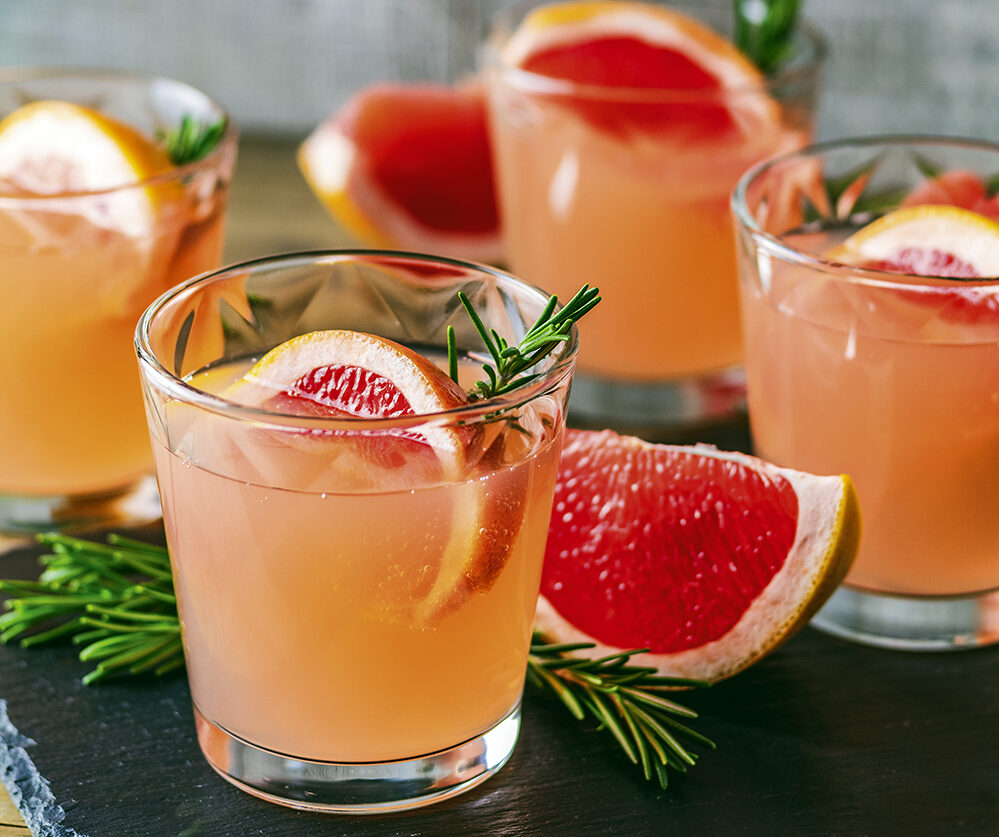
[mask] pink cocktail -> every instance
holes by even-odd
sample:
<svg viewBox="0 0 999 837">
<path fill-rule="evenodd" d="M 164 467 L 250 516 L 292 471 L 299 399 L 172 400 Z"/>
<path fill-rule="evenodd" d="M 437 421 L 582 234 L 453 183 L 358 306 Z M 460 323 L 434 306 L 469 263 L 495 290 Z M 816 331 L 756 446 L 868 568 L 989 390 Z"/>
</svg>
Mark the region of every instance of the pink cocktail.
<svg viewBox="0 0 999 837">
<path fill-rule="evenodd" d="M 999 640 L 995 611 L 999 585 L 999 528 L 994 524 L 999 490 L 999 281 L 986 277 L 959 279 L 921 277 L 874 267 L 854 267 L 836 262 L 836 249 L 852 233 L 897 206 L 949 203 L 942 185 L 978 181 L 983 194 L 978 208 L 990 211 L 985 182 L 999 170 L 999 147 L 965 141 L 898 140 L 833 143 L 784 157 L 753 171 L 741 182 L 734 199 L 742 259 L 742 293 L 751 426 L 757 452 L 775 463 L 819 473 L 848 473 L 855 482 L 865 523 L 859 554 L 845 584 L 815 620 L 821 628 L 876 644 L 909 648 L 965 647 Z"/>
<path fill-rule="evenodd" d="M 167 294 L 145 315 L 138 331 L 139 350 L 200 743 L 207 759 L 220 774 L 252 793 L 292 807 L 355 812 L 413 807 L 458 793 L 487 778 L 507 760 L 517 738 L 520 702 L 562 435 L 575 339 L 546 364 L 537 380 L 511 393 L 438 412 L 389 418 L 333 417 L 278 393 L 277 400 L 248 401 L 245 374 L 263 354 L 295 337 L 346 329 L 385 337 L 440 360 L 448 324 L 456 328 L 461 388 L 482 377 L 476 331 L 454 295 L 463 289 L 485 320 L 514 344 L 545 306 L 546 296 L 506 275 L 450 261 L 372 251 L 281 257 L 220 271 Z"/>
<path fill-rule="evenodd" d="M 212 100 L 185 85 L 164 79 L 94 71 L 10 70 L 0 73 L 0 120 L 31 102 L 43 102 L 54 149 L 22 164 L 4 159 L 4 148 L 31 155 L 16 139 L 0 142 L 0 361 L 0 528 L 18 529 L 97 522 L 112 514 L 106 502 L 120 497 L 151 471 L 151 458 L 132 345 L 135 324 L 145 307 L 170 286 L 218 265 L 222 251 L 226 199 L 235 153 L 235 132 L 230 128 L 212 153 L 197 162 L 158 170 L 156 135 L 175 128 L 184 115 L 203 123 L 215 123 L 226 115 Z M 128 180 L 99 188 L 86 187 L 87 167 L 115 166 L 119 161 Z M 65 118 L 62 102 L 77 103 L 89 109 Z M 57 154 L 82 154 L 78 170 Z M 8 138 L 23 128 L 23 120 L 2 129 Z M 59 130 L 67 133 L 68 151 L 60 145 Z M 80 146 L 92 139 L 95 149 Z"/>
<path fill-rule="evenodd" d="M 584 281 L 605 288 L 605 301 L 593 315 L 580 358 L 574 412 L 583 418 L 654 431 L 730 414 L 743 401 L 738 369 L 742 358 L 735 255 L 727 200 L 740 174 L 757 161 L 808 142 L 823 47 L 810 34 L 800 33 L 788 71 L 764 78 L 722 35 L 687 28 L 683 12 L 727 22 L 730 6 L 678 8 L 670 4 L 607 4 L 568 4 L 520 8 L 499 18 L 484 53 L 498 186 L 509 266 L 527 280 L 563 296 Z M 620 56 L 618 63 L 647 62 L 651 69 L 628 71 L 593 67 L 604 56 Z M 724 65 L 718 76 L 743 73 L 730 90 L 704 67 Z"/>
</svg>

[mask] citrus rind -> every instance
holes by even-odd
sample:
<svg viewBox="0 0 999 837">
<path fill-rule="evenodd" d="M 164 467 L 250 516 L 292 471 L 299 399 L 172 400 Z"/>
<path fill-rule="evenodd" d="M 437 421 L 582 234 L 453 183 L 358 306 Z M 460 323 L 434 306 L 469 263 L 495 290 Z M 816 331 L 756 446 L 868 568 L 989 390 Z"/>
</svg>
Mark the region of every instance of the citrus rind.
<svg viewBox="0 0 999 837">
<path fill-rule="evenodd" d="M 653 666 L 663 675 L 713 682 L 737 674 L 777 648 L 809 620 L 841 582 L 855 557 L 860 537 L 860 511 L 855 491 L 849 476 L 817 476 L 772 465 L 744 454 L 720 452 L 709 446 L 699 445 L 685 449 L 698 455 L 721 459 L 789 481 L 798 498 L 798 515 L 794 541 L 784 563 L 727 633 L 701 646 L 672 653 L 647 653 L 638 658 L 639 664 Z M 594 642 L 595 648 L 579 652 L 596 658 L 623 650 L 603 643 L 567 621 L 543 594 L 538 601 L 534 628 L 557 642 Z"/>
</svg>

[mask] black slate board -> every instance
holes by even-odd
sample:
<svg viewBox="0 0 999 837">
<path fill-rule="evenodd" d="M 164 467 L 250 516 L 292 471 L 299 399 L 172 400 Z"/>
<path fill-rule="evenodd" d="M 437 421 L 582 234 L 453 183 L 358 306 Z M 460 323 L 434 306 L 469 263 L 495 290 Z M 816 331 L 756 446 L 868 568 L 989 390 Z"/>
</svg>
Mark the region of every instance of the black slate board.
<svg viewBox="0 0 999 837">
<path fill-rule="evenodd" d="M 525 698 L 522 737 L 509 764 L 480 788 L 454 800 L 413 813 L 357 818 L 299 813 L 256 800 L 219 779 L 202 759 L 194 737 L 188 688 L 183 677 L 85 687 L 78 680 L 87 669 L 66 645 L 29 651 L 0 645 L 0 694 L 16 732 L 37 742 L 23 749 L 52 790 L 44 826 L 35 833 L 92 837 L 248 837 L 252 835 L 492 835 L 911 835 L 999 835 L 999 648 L 934 655 L 900 654 L 854 646 L 807 629 L 770 657 L 734 679 L 679 698 L 703 714 L 696 726 L 720 744 L 665 792 L 643 781 L 605 734 L 576 723 L 562 707 L 530 691 Z M 27 548 L 0 555 L 0 577 L 34 577 L 37 549 Z M 29 801 L 41 809 L 46 785 L 35 780 Z M 0 734 L 0 766 L 15 751 Z"/>
</svg>

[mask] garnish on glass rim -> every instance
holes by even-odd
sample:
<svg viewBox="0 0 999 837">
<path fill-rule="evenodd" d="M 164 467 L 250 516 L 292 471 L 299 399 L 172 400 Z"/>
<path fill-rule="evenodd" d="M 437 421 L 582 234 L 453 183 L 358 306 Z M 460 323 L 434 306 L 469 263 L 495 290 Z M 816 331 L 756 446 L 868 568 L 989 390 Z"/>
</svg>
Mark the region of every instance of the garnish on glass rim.
<svg viewBox="0 0 999 837">
<path fill-rule="evenodd" d="M 800 8 L 800 0 L 733 0 L 735 17 L 734 43 L 764 74 L 773 72 L 788 58 L 791 51 L 797 16 Z"/>
<path fill-rule="evenodd" d="M 83 647 L 78 657 L 83 661 L 98 661 L 96 667 L 82 678 L 87 685 L 109 678 L 150 673 L 160 676 L 184 667 L 180 627 L 167 548 L 112 534 L 108 535 L 106 544 L 55 534 L 42 534 L 37 539 L 53 551 L 40 559 L 45 568 L 38 581 L 0 580 L 0 590 L 10 596 L 4 604 L 8 612 L 0 616 L 0 642 L 18 641 L 26 649 L 63 638 Z M 658 676 L 654 668 L 631 664 L 644 650 L 631 650 L 598 659 L 572 657 L 571 652 L 592 647 L 589 643 L 550 646 L 540 634 L 534 634 L 528 659 L 527 681 L 541 691 L 556 696 L 579 721 L 590 716 L 611 733 L 632 762 L 641 765 L 646 779 L 655 778 L 664 789 L 667 785 L 667 769 L 685 772 L 698 758 L 678 740 L 682 737 L 713 750 L 715 744 L 675 718 L 695 718 L 697 713 L 659 695 L 663 689 L 707 685 L 698 681 Z"/>
<path fill-rule="evenodd" d="M 485 399 L 506 393 L 537 378 L 538 374 L 524 374 L 568 338 L 573 325 L 600 302 L 599 290 L 584 284 L 568 303 L 556 312 L 558 301 L 556 296 L 550 297 L 543 311 L 516 347 L 509 346 L 506 340 L 493 329 L 487 329 L 465 294 L 459 291 L 458 297 L 472 321 L 492 359 L 492 364 L 481 365 L 489 380 L 477 382 L 470 398 Z M 457 383 L 458 362 L 453 327 L 449 326 L 447 332 L 447 343 L 450 377 Z"/>
<path fill-rule="evenodd" d="M 202 159 L 212 152 L 221 140 L 227 126 L 227 119 L 224 117 L 211 124 L 202 124 L 187 114 L 183 114 L 180 125 L 164 133 L 159 134 L 157 138 L 163 142 L 168 155 L 175 166 L 182 166 Z"/>
</svg>

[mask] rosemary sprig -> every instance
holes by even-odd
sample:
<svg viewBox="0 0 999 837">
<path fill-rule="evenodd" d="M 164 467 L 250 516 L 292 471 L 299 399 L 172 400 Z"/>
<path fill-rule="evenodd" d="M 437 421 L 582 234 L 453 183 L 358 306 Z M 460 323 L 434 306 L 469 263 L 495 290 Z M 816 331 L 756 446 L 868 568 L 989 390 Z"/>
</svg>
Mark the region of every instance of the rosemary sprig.
<svg viewBox="0 0 999 837">
<path fill-rule="evenodd" d="M 600 302 L 599 290 L 584 284 L 568 303 L 558 310 L 558 298 L 552 295 L 543 311 L 515 348 L 494 330 L 487 328 L 464 293 L 458 292 L 458 298 L 472 321 L 492 359 L 492 363 L 481 365 L 488 379 L 476 383 L 471 397 L 479 399 L 494 397 L 521 386 L 537 378 L 539 374 L 525 374 L 541 360 L 568 339 L 573 325 Z M 453 328 L 448 327 L 447 342 L 450 375 L 457 384 L 457 356 Z"/>
<path fill-rule="evenodd" d="M 83 647 L 78 658 L 98 663 L 82 680 L 87 685 L 110 677 L 153 673 L 160 676 L 184 666 L 179 622 L 167 549 L 112 534 L 104 544 L 50 533 L 37 538 L 53 551 L 40 559 L 45 568 L 38 581 L 0 580 L 0 590 L 9 596 L 5 603 L 8 612 L 0 616 L 0 642 L 18 641 L 22 647 L 32 647 L 63 638 Z M 698 759 L 680 740 L 685 739 L 713 750 L 713 742 L 676 719 L 695 719 L 696 713 L 661 695 L 662 690 L 708 684 L 697 681 L 659 676 L 654 668 L 633 664 L 633 659 L 647 649 L 631 650 L 596 659 L 571 654 L 594 646 L 587 643 L 552 645 L 535 632 L 528 657 L 527 683 L 558 698 L 578 721 L 591 717 L 612 734 L 630 760 L 641 766 L 646 779 L 654 779 L 666 789 L 669 769 L 684 772 Z"/>
<path fill-rule="evenodd" d="M 656 779 L 663 789 L 668 788 L 668 769 L 684 773 L 698 758 L 679 739 L 685 738 L 711 749 L 715 747 L 713 742 L 675 718 L 697 718 L 695 712 L 657 693 L 661 690 L 710 685 L 701 681 L 659 676 L 655 668 L 632 664 L 632 658 L 645 652 L 649 649 L 630 650 L 598 658 L 572 656 L 572 652 L 593 648 L 593 643 L 547 644 L 542 634 L 534 633 L 528 660 L 527 681 L 538 688 L 551 693 L 561 701 L 577 720 L 584 720 L 588 715 L 599 723 L 599 727 L 611 733 L 632 763 L 641 765 L 646 780 Z"/>
<path fill-rule="evenodd" d="M 159 139 L 164 143 L 167 152 L 175 166 L 181 166 L 204 158 L 217 146 L 226 129 L 227 121 L 224 117 L 216 122 L 206 125 L 198 122 L 189 115 L 183 114 L 180 125 L 160 135 Z"/>
<path fill-rule="evenodd" d="M 735 20 L 734 43 L 765 74 L 773 72 L 788 58 L 792 49 L 792 41 L 801 0 L 733 0 Z"/>
<path fill-rule="evenodd" d="M 0 615 L 0 642 L 6 643 L 18 639 L 25 648 L 68 637 L 74 645 L 83 645 L 79 659 L 98 663 L 82 680 L 87 684 L 115 675 L 132 674 L 151 671 L 158 676 L 183 666 L 180 629 L 167 550 L 163 548 L 111 534 L 107 545 L 54 534 L 39 535 L 39 541 L 51 547 L 52 553 L 40 558 L 45 568 L 38 581 L 0 580 L 0 590 L 8 595 L 5 614 Z"/>
</svg>

